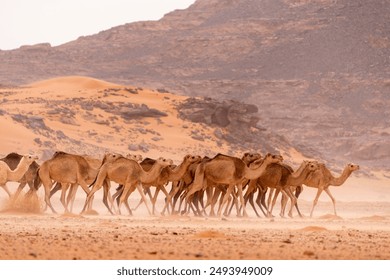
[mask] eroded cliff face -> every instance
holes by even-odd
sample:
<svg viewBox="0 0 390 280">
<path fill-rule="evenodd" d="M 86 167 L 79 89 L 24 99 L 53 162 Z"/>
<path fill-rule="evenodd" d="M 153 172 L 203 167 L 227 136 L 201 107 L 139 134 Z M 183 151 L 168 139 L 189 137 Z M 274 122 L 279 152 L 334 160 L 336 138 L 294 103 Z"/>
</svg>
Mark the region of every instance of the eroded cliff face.
<svg viewBox="0 0 390 280">
<path fill-rule="evenodd" d="M 291 145 L 286 138 L 277 135 L 267 130 L 259 124 L 258 107 L 252 104 L 247 104 L 233 100 L 228 100 L 220 101 L 210 98 L 189 98 L 177 106 L 180 118 L 193 122 L 206 124 L 214 129 L 214 135 L 219 139 L 231 143 L 232 147 L 239 147 L 260 152 L 277 152 L 278 149 L 288 149 Z M 194 136 L 202 139 L 202 136 L 197 135 L 195 130 Z M 268 144 L 273 142 L 273 145 Z"/>
</svg>

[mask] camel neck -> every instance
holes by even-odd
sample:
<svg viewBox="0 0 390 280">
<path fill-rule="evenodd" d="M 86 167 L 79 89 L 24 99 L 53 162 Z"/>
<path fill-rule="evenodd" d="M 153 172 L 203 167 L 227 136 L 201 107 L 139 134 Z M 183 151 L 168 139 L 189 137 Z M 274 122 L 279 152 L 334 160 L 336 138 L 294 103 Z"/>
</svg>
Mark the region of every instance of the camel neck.
<svg viewBox="0 0 390 280">
<path fill-rule="evenodd" d="M 287 185 L 292 186 L 301 185 L 306 178 L 310 171 L 308 167 L 306 166 L 299 170 L 299 169 L 295 172 L 291 174 L 288 177 Z"/>
<path fill-rule="evenodd" d="M 157 163 L 156 162 L 148 172 L 144 171 L 141 166 L 141 182 L 144 184 L 150 184 L 154 182 L 158 177 L 163 167 L 163 166 Z"/>
<path fill-rule="evenodd" d="M 181 164 L 174 169 L 173 170 L 169 170 L 169 180 L 172 181 L 176 181 L 178 180 L 184 175 L 190 164 L 188 161 L 183 161 Z"/>
<path fill-rule="evenodd" d="M 333 174 L 331 180 L 330 185 L 335 186 L 341 186 L 347 179 L 351 174 L 352 172 L 347 166 L 343 171 L 341 175 L 338 177 L 334 177 Z"/>
<path fill-rule="evenodd" d="M 253 169 L 248 167 L 245 164 L 245 175 L 244 177 L 249 180 L 253 180 L 259 178 L 265 171 L 267 167 L 270 163 L 266 161 L 262 161 L 264 162 L 258 167 Z"/>
<path fill-rule="evenodd" d="M 9 169 L 8 172 L 8 180 L 11 181 L 18 181 L 21 179 L 28 169 L 30 165 L 24 158 L 22 158 L 19 163 L 17 167 L 13 170 Z"/>
</svg>

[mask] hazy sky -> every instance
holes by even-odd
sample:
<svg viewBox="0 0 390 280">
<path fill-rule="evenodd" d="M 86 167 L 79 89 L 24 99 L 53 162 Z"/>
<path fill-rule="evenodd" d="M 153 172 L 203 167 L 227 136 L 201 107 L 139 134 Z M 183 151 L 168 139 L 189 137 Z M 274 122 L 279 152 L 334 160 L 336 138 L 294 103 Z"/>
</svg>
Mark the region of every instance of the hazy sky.
<svg viewBox="0 0 390 280">
<path fill-rule="evenodd" d="M 7 50 L 17 48 L 23 45 L 28 45 L 47 42 L 55 46 L 76 39 L 80 36 L 94 34 L 106 29 L 126 23 L 143 20 L 158 20 L 165 14 L 176 9 L 184 9 L 196 1 L 194 0 L 0 0 L 1 4 L 0 13 L 0 50 Z"/>
</svg>

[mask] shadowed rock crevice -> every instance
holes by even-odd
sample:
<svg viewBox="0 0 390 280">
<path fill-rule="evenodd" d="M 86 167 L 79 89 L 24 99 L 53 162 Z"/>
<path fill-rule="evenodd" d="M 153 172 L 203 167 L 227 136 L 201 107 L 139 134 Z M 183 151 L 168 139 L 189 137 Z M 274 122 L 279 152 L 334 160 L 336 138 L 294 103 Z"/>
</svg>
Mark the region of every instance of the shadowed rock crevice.
<svg viewBox="0 0 390 280">
<path fill-rule="evenodd" d="M 234 147 L 257 149 L 263 149 L 269 151 L 275 152 L 277 147 L 287 147 L 291 145 L 285 137 L 277 135 L 260 126 L 259 121 L 261 122 L 258 115 L 259 110 L 257 106 L 252 104 L 247 104 L 232 100 L 220 101 L 210 98 L 189 98 L 177 106 L 180 118 L 193 122 L 205 124 L 214 128 L 214 136 L 222 140 L 229 142 Z M 193 135 L 201 140 L 203 138 L 199 135 Z M 268 144 L 272 141 L 273 145 Z"/>
</svg>

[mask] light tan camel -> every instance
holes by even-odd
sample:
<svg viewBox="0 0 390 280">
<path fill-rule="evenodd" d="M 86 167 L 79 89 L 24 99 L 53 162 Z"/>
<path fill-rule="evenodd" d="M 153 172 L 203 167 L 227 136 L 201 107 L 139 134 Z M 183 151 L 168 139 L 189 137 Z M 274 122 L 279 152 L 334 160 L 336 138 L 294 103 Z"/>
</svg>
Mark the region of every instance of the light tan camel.
<svg viewBox="0 0 390 280">
<path fill-rule="evenodd" d="M 351 164 L 347 164 L 342 173 L 339 177 L 334 177 L 328 168 L 323 164 L 319 164 L 319 169 L 312 173 L 304 180 L 303 184 L 309 187 L 318 188 L 317 193 L 312 206 L 310 213 L 310 217 L 312 217 L 314 209 L 322 192 L 325 191 L 328 195 L 332 201 L 334 210 L 334 215 L 337 215 L 336 210 L 335 199 L 330 192 L 329 186 L 341 186 L 347 179 L 351 175 L 353 171 L 359 170 L 359 165 L 353 164 L 349 163 Z"/>
<path fill-rule="evenodd" d="M 267 186 L 265 181 L 258 181 L 259 185 L 264 184 L 264 186 L 276 189 L 276 191 L 273 196 L 272 203 L 270 208 L 268 208 L 268 217 L 272 217 L 272 212 L 275 205 L 278 194 L 282 191 L 282 195 L 289 198 L 291 202 L 290 210 L 287 216 L 292 217 L 292 211 L 293 207 L 297 205 L 297 199 L 293 193 L 291 188 L 293 187 L 302 185 L 304 181 L 312 172 L 316 171 L 319 167 L 318 163 L 314 162 L 310 162 L 304 161 L 301 165 L 296 172 L 293 172 L 291 167 L 283 166 L 284 171 L 281 177 L 279 182 L 275 185 L 271 186 L 271 185 Z M 285 203 L 281 206 L 280 216 L 284 216 Z M 287 200 L 284 201 L 287 202 Z"/>
<path fill-rule="evenodd" d="M 150 171 L 150 170 L 156 162 L 156 160 L 149 158 L 147 158 L 143 159 L 141 155 L 126 154 L 126 158 L 129 159 L 133 160 L 139 163 L 142 168 L 146 171 Z M 116 192 L 112 196 L 110 200 L 111 201 L 115 201 L 116 199 L 118 204 L 119 202 L 120 197 L 123 192 L 123 185 L 121 184 L 120 183 L 116 189 Z M 111 209 L 110 213 L 114 215 L 113 211 L 120 212 L 115 209 L 115 202 L 111 203 Z M 141 197 L 139 204 L 133 209 L 136 209 L 142 204 L 143 200 Z M 144 194 L 148 193 L 149 196 L 152 201 L 151 193 L 145 191 L 149 189 L 144 189 Z M 104 194 L 103 199 L 104 200 L 105 199 L 105 195 Z M 108 179 L 105 181 L 109 181 Z"/>
<path fill-rule="evenodd" d="M 86 183 L 91 184 L 96 177 L 100 168 L 103 163 L 111 162 L 122 156 L 120 154 L 112 153 L 107 152 L 104 156 L 102 160 L 97 159 L 88 155 L 81 155 L 87 162 L 89 166 L 90 170 Z M 53 194 L 59 190 L 61 190 L 61 200 L 64 205 L 64 198 L 65 200 L 66 191 L 70 188 L 67 198 L 66 203 L 65 211 L 69 211 L 72 212 L 74 202 L 76 195 L 78 184 L 74 183 L 70 184 L 61 183 L 57 183 L 54 188 L 51 189 L 50 194 L 50 199 Z M 113 204 L 109 194 L 104 197 L 109 199 L 110 204 Z M 110 184 L 109 180 L 105 180 L 104 185 L 108 185 Z M 103 202 L 108 205 L 107 199 L 103 199 Z M 90 206 L 88 207 L 92 208 L 92 200 Z M 55 155 L 60 152 L 57 152 L 53 155 Z"/>
<path fill-rule="evenodd" d="M 199 164 L 196 171 L 194 181 L 192 187 L 186 195 L 186 203 L 190 205 L 192 195 L 199 191 L 208 187 L 211 183 L 214 185 L 228 185 L 227 190 L 219 207 L 217 215 L 221 216 L 222 209 L 228 200 L 235 187 L 237 187 L 237 192 L 242 208 L 243 215 L 247 217 L 242 190 L 242 184 L 244 179 L 255 179 L 261 176 L 261 175 L 269 164 L 279 162 L 283 160 L 282 156 L 267 154 L 264 159 L 253 162 L 258 165 L 250 169 L 242 159 L 225 155 L 219 154 L 209 161 Z M 240 211 L 238 208 L 237 211 L 238 215 L 241 215 Z"/>
<path fill-rule="evenodd" d="M 50 195 L 53 182 L 56 182 L 60 184 L 62 188 L 61 198 L 61 202 L 64 207 L 66 212 L 69 212 L 68 205 L 65 201 L 66 190 L 70 187 L 74 190 L 68 199 L 68 202 L 73 200 L 73 192 L 75 195 L 77 186 L 80 185 L 87 195 L 89 192 L 88 185 L 94 180 L 98 172 L 98 169 L 93 168 L 86 158 L 80 155 L 70 154 L 63 152 L 56 152 L 52 158 L 42 163 L 38 171 L 38 175 L 40 180 L 44 186 L 45 194 L 45 203 L 55 214 L 56 212 L 50 201 Z M 107 154 L 105 158 L 108 160 L 113 160 L 117 158 L 118 154 Z M 40 183 L 40 182 L 35 183 L 37 189 Z"/>
<path fill-rule="evenodd" d="M 165 185 L 169 182 L 175 182 L 180 180 L 184 175 L 187 171 L 190 165 L 201 161 L 201 156 L 186 155 L 181 163 L 173 169 L 169 166 L 163 168 L 159 176 L 156 181 L 155 181 L 150 184 L 145 185 L 145 187 L 149 187 L 154 186 L 156 187 L 156 191 L 152 199 L 153 211 L 154 215 L 154 211 L 158 193 L 159 190 L 162 190 L 166 196 L 166 203 L 164 208 L 161 213 L 164 214 L 165 210 L 171 202 L 172 195 L 171 197 L 165 189 Z"/>
<path fill-rule="evenodd" d="M 172 182 L 172 189 L 176 186 L 175 182 L 179 181 L 184 176 L 188 169 L 191 164 L 197 163 L 201 161 L 201 156 L 186 155 L 181 163 L 177 166 L 168 166 L 163 168 L 157 180 L 149 184 L 143 184 L 144 190 L 148 195 L 152 203 L 152 214 L 155 215 L 155 205 L 157 201 L 157 197 L 160 190 L 164 193 L 165 197 L 165 205 L 161 213 L 163 216 L 167 207 L 169 212 L 169 205 L 172 205 L 172 196 L 173 192 L 168 193 L 165 187 L 169 182 Z M 141 165 L 145 171 L 149 171 L 152 165 L 143 165 L 141 162 Z M 156 187 L 155 194 L 154 192 L 153 198 L 150 191 L 150 187 Z M 139 203 L 135 208 L 136 210 L 142 203 L 142 198 Z"/>
<path fill-rule="evenodd" d="M 258 191 L 258 196 L 256 202 L 265 216 L 268 216 L 268 210 L 271 203 L 272 196 L 274 188 L 281 184 L 282 177 L 284 181 L 289 173 L 293 172 L 292 168 L 285 164 L 281 163 L 275 163 L 268 165 L 264 173 L 258 178 L 254 180 L 249 180 L 248 187 L 244 196 L 245 202 L 249 201 L 254 211 L 258 217 L 260 216 L 257 211 L 253 201 L 253 198 L 256 191 Z M 269 200 L 267 205 L 265 205 L 265 195 L 270 188 Z M 266 210 L 263 209 L 263 205 Z"/>
<path fill-rule="evenodd" d="M 172 161 L 161 158 L 157 159 L 151 170 L 148 172 L 144 171 L 140 164 L 133 160 L 122 157 L 112 162 L 103 164 L 99 171 L 95 181 L 92 185 L 92 190 L 88 195 L 84 206 L 82 212 L 85 211 L 86 207 L 96 191 L 100 189 L 106 179 L 124 185 L 123 193 L 120 197 L 118 204 L 118 210 L 121 215 L 121 206 L 123 202 L 131 215 L 132 213 L 127 201 L 130 194 L 137 188 L 148 210 L 149 214 L 151 214 L 151 212 L 148 205 L 142 188 L 142 184 L 148 184 L 154 181 L 160 175 L 161 169 L 173 163 Z"/>
<path fill-rule="evenodd" d="M 34 192 L 35 192 L 34 183 L 34 181 L 37 175 L 37 169 L 39 168 L 39 164 L 34 161 L 33 161 L 26 172 L 18 182 L 20 183 L 14 195 L 14 198 L 17 199 L 19 195 L 25 186 L 28 185 L 30 189 L 28 193 L 30 194 Z M 23 156 L 17 153 L 11 153 L 4 157 L 5 158 L 0 159 L 0 161 L 4 161 L 9 166 L 11 170 L 14 170 L 18 165 Z M 5 190 L 10 196 L 10 194 L 7 188 L 5 188 Z"/>
<path fill-rule="evenodd" d="M 32 162 L 33 162 L 38 159 L 38 157 L 30 155 L 24 155 L 20 160 L 18 165 L 17 166 L 14 170 L 11 170 L 11 169 L 6 162 L 2 161 L 0 161 L 0 187 L 4 188 L 4 189 L 10 197 L 12 195 L 11 194 L 6 186 L 6 183 L 10 181 L 18 182 L 24 176 Z"/>
<path fill-rule="evenodd" d="M 178 212 L 180 212 L 181 206 L 188 191 L 195 177 L 195 173 L 198 165 L 202 162 L 210 160 L 210 158 L 206 156 L 199 161 L 200 162 L 195 162 L 191 164 L 190 165 L 184 174 L 179 181 L 173 181 L 171 190 L 169 194 L 170 199 L 166 199 L 171 201 L 172 210 L 171 213 L 173 214 L 175 211 L 175 206 L 180 197 L 180 200 Z"/>
<path fill-rule="evenodd" d="M 225 195 L 227 187 L 226 185 L 216 185 L 214 188 L 210 187 L 206 188 L 207 199 L 206 204 L 204 208 L 207 208 L 210 204 L 210 211 L 209 215 L 211 216 L 215 216 L 214 208 L 217 202 L 219 197 Z M 248 166 L 253 162 L 254 162 L 261 159 L 262 158 L 260 153 L 250 153 L 246 152 L 241 158 L 244 163 Z M 238 205 L 237 196 L 235 192 L 232 192 L 232 196 L 228 199 L 234 199 L 229 212 L 230 215 L 231 210 L 233 207 Z M 243 187 L 247 185 L 249 181 L 246 177 L 243 181 L 242 185 Z M 228 213 L 225 213 L 225 215 L 228 215 Z M 230 204 L 230 200 L 229 201 L 228 203 Z M 222 200 L 219 201 L 222 202 Z"/>
</svg>

